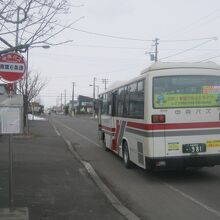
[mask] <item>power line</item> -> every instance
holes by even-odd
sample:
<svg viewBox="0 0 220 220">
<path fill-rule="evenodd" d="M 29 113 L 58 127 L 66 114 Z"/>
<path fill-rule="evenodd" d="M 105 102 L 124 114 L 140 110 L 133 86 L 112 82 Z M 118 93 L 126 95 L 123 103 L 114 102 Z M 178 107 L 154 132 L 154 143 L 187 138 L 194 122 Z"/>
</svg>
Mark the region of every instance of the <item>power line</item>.
<svg viewBox="0 0 220 220">
<path fill-rule="evenodd" d="M 128 37 L 123 37 L 119 36 L 111 35 L 100 33 L 89 31 L 81 29 L 73 28 L 74 27 L 70 27 L 68 28 L 76 31 L 85 33 L 98 36 L 107 37 L 116 39 L 125 40 L 140 41 L 144 42 L 145 41 L 150 42 L 154 41 L 153 39 L 149 40 L 151 39 L 144 39 Z M 159 40 L 162 42 L 179 42 L 183 41 L 181 42 L 192 41 L 200 41 L 202 40 L 213 39 L 217 37 L 208 37 L 206 38 L 202 38 L 186 39 L 177 39 Z M 63 28 L 63 25 L 58 24 L 58 26 L 62 26 Z"/>
<path fill-rule="evenodd" d="M 135 41 L 150 42 L 155 41 L 152 39 L 145 39 L 129 37 L 120 36 L 112 35 L 101 33 L 86 30 L 70 27 L 70 26 L 68 27 L 61 24 L 57 24 L 57 26 L 61 26 L 60 27 L 69 29 L 84 33 L 92 35 L 100 36 L 105 37 L 116 39 L 125 40 Z M 192 41 L 197 41 L 209 39 L 212 39 L 213 37 L 209 38 L 205 38 L 189 39 L 180 39 L 174 40 L 176 39 L 166 40 L 161 40 L 161 42 L 169 42 Z M 85 16 L 81 17 L 74 22 L 75 23 L 83 18 Z M 37 18 L 36 16 L 35 18 Z"/>
<path fill-rule="evenodd" d="M 213 39 L 212 40 L 208 40 L 195 46 L 184 50 L 174 54 L 168 56 L 160 59 L 161 60 L 162 60 L 172 57 L 179 55 L 186 52 L 194 49 L 208 43 L 212 41 Z"/>
<path fill-rule="evenodd" d="M 216 40 L 219 38 L 215 37 L 209 37 L 205 38 L 201 38 L 187 39 L 171 40 L 173 39 L 169 40 L 159 40 L 162 42 L 187 42 L 191 41 L 189 42 L 195 41 L 210 40 Z"/>
<path fill-rule="evenodd" d="M 112 49 L 123 49 L 130 50 L 128 49 L 135 50 L 146 50 L 146 48 L 134 47 L 128 47 L 112 46 L 96 45 L 80 44 L 76 44 L 72 45 L 68 45 L 66 46 L 79 47 L 86 47 L 97 48 Z"/>
<path fill-rule="evenodd" d="M 220 11 L 220 9 L 216 9 L 218 10 L 215 10 L 206 15 L 202 17 L 201 17 L 190 24 L 177 30 L 173 33 L 168 35 L 168 36 L 171 35 L 175 34 L 175 35 L 177 34 L 186 32 L 187 28 L 189 30 L 190 28 L 191 30 L 193 26 L 198 25 L 196 24 L 203 20 L 205 20 L 205 19 L 210 17 L 215 13 L 219 11 Z M 200 25 L 201 27 L 201 24 Z"/>
<path fill-rule="evenodd" d="M 151 39 L 147 40 L 148 39 L 142 39 L 129 37 L 125 37 L 117 36 L 106 34 L 94 32 L 81 29 L 71 27 L 67 25 L 65 26 L 61 24 L 55 24 L 58 26 L 64 28 L 71 29 L 76 31 L 85 33 L 87 34 L 99 36 L 112 38 L 124 40 L 141 41 L 152 41 Z M 85 17 L 83 16 L 81 17 L 75 21 L 73 22 L 75 23 L 71 24 L 72 25 L 83 18 Z M 33 16 L 34 18 L 39 19 L 41 18 L 35 17 L 37 16 Z M 7 34 L 8 34 L 8 33 L 4 33 L 0 35 Z M 12 32 L 14 32 L 13 30 Z M 29 33 L 31 33 L 30 31 Z"/>
<path fill-rule="evenodd" d="M 136 38 L 128 37 L 124 37 L 112 35 L 100 33 L 89 31 L 81 29 L 77 29 L 77 28 L 70 27 L 70 29 L 80 32 L 81 32 L 93 35 L 99 36 L 112 38 L 117 39 L 124 40 L 139 41 L 152 41 L 152 39 L 144 39 Z"/>
<path fill-rule="evenodd" d="M 68 28 L 76 31 L 98 36 L 107 37 L 116 39 L 125 40 L 140 41 L 144 41 L 151 42 L 155 40 L 152 39 L 144 39 L 128 37 L 117 36 L 113 35 L 106 34 L 94 32 L 81 29 L 73 28 L 74 27 L 70 27 Z M 208 38 L 203 38 L 187 39 L 177 39 L 165 40 L 161 40 L 161 42 L 177 42 L 184 41 L 182 42 L 187 41 L 199 41 L 208 39 L 212 39 L 215 37 L 210 37 Z M 63 25 L 58 24 L 58 26 L 64 27 L 63 26 Z"/>
<path fill-rule="evenodd" d="M 143 47 L 130 47 L 112 46 L 97 45 L 87 44 L 69 44 L 67 45 L 61 45 L 63 46 L 72 47 L 76 47 L 95 48 L 110 49 L 114 49 L 137 50 L 144 50 L 151 51 L 155 45 L 151 45 L 151 48 L 149 49 L 147 49 Z M 200 39 L 182 40 L 161 40 L 159 41 L 166 42 L 176 42 L 181 41 L 183 42 L 194 41 L 192 40 L 196 41 L 208 39 L 217 39 L 215 38 L 200 38 Z M 177 48 L 175 49 L 160 49 L 160 51 L 177 51 L 182 49 Z M 197 50 L 204 51 L 215 51 L 220 49 L 199 49 Z M 0 47 L 0 48 L 5 49 L 7 49 L 4 47 Z"/>
<path fill-rule="evenodd" d="M 71 29 L 76 31 L 88 34 L 93 35 L 105 37 L 116 39 L 125 40 L 134 41 L 151 42 L 155 40 L 149 39 L 145 39 L 129 37 L 120 36 L 112 35 L 101 33 L 99 33 L 91 31 L 75 28 L 74 28 L 69 25 L 70 26 L 65 26 L 61 24 L 57 24 L 57 26 L 59 26 L 63 28 Z M 194 41 L 198 41 L 210 39 L 213 39 L 213 37 L 211 38 L 204 38 L 186 39 L 178 39 L 162 40 L 159 41 L 163 42 L 181 42 Z M 75 21 L 74 22 L 73 24 L 85 17 L 83 16 L 81 17 Z M 39 19 L 41 18 L 37 18 L 39 17 L 34 16 L 35 18 Z M 3 33 L 1 35 L 5 34 L 7 33 Z M 30 31 L 29 33 L 31 33 Z"/>
<path fill-rule="evenodd" d="M 216 58 L 220 57 L 220 55 L 218 55 L 211 57 L 200 61 L 198 62 L 202 62 L 210 60 Z"/>
</svg>

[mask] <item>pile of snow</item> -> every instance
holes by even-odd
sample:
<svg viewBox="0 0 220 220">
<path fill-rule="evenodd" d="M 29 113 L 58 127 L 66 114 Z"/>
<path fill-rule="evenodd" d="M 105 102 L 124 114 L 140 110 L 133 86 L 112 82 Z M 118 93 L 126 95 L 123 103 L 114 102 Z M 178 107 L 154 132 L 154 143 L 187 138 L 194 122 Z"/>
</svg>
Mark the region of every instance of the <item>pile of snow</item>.
<svg viewBox="0 0 220 220">
<path fill-rule="evenodd" d="M 48 119 L 41 117 L 35 115 L 29 114 L 28 114 L 28 120 L 34 120 L 45 121 Z"/>
</svg>

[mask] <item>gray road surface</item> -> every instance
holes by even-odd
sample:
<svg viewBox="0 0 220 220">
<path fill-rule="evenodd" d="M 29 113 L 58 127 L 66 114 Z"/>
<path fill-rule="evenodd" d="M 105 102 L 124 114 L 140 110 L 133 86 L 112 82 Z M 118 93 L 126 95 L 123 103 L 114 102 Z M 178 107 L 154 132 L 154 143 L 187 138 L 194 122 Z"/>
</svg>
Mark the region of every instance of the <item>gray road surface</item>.
<svg viewBox="0 0 220 220">
<path fill-rule="evenodd" d="M 160 172 L 158 173 L 148 172 L 136 167 L 130 170 L 125 168 L 121 159 L 117 156 L 110 152 L 105 152 L 100 146 L 97 135 L 97 121 L 89 118 L 72 118 L 62 115 L 52 115 L 50 120 L 64 137 L 71 141 L 74 147 L 84 160 L 89 161 L 103 180 L 126 206 L 142 219 L 152 220 L 165 219 L 174 220 L 197 219 L 204 220 L 208 219 L 211 220 L 220 219 L 220 166 L 200 169 L 193 169 L 186 172 Z"/>
</svg>

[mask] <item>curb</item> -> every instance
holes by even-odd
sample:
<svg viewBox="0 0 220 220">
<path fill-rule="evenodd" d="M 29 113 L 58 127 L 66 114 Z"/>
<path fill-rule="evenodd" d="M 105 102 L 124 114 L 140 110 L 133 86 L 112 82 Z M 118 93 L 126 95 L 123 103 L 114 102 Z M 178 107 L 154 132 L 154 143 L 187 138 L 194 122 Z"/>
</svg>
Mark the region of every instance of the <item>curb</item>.
<svg viewBox="0 0 220 220">
<path fill-rule="evenodd" d="M 63 136 L 52 123 L 51 124 L 55 131 L 58 136 L 62 138 L 68 147 L 68 148 L 70 151 L 85 168 L 93 180 L 99 188 L 105 195 L 113 207 L 123 216 L 128 220 L 139 220 L 141 219 L 137 216 L 120 202 L 120 201 L 111 191 L 104 183 L 95 171 L 91 164 L 85 161 L 83 161 L 79 154 L 76 151 L 69 140 L 65 139 Z"/>
<path fill-rule="evenodd" d="M 123 216 L 127 219 L 130 220 L 139 220 L 141 219 L 137 216 L 121 203 L 120 201 L 111 191 L 104 183 L 95 171 L 91 164 L 85 161 L 83 161 L 79 155 L 75 150 L 72 145 L 70 141 L 66 139 L 61 135 L 61 136 L 67 145 L 70 151 L 81 163 L 86 169 L 89 174 L 93 180 L 99 188 L 105 195 L 114 208 Z"/>
</svg>

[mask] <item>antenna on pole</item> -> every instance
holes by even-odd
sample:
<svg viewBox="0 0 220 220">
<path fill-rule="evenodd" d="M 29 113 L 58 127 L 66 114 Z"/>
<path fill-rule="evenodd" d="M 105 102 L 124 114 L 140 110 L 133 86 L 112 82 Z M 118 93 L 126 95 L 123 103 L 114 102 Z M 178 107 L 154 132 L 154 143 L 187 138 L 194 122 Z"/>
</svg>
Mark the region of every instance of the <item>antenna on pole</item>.
<svg viewBox="0 0 220 220">
<path fill-rule="evenodd" d="M 154 40 L 155 42 L 155 46 L 154 44 L 155 48 L 155 57 L 154 61 L 157 62 L 158 60 L 158 48 L 159 42 L 158 44 L 159 39 L 158 38 L 154 38 L 156 39 Z"/>
<path fill-rule="evenodd" d="M 155 51 L 153 52 L 147 52 L 144 54 L 149 54 L 150 56 L 150 61 L 152 61 L 157 62 L 158 60 L 158 49 L 159 41 L 158 43 L 159 39 L 158 38 L 154 38 L 156 39 L 152 41 L 156 43 L 153 44 L 153 47 L 155 47 Z"/>
</svg>

